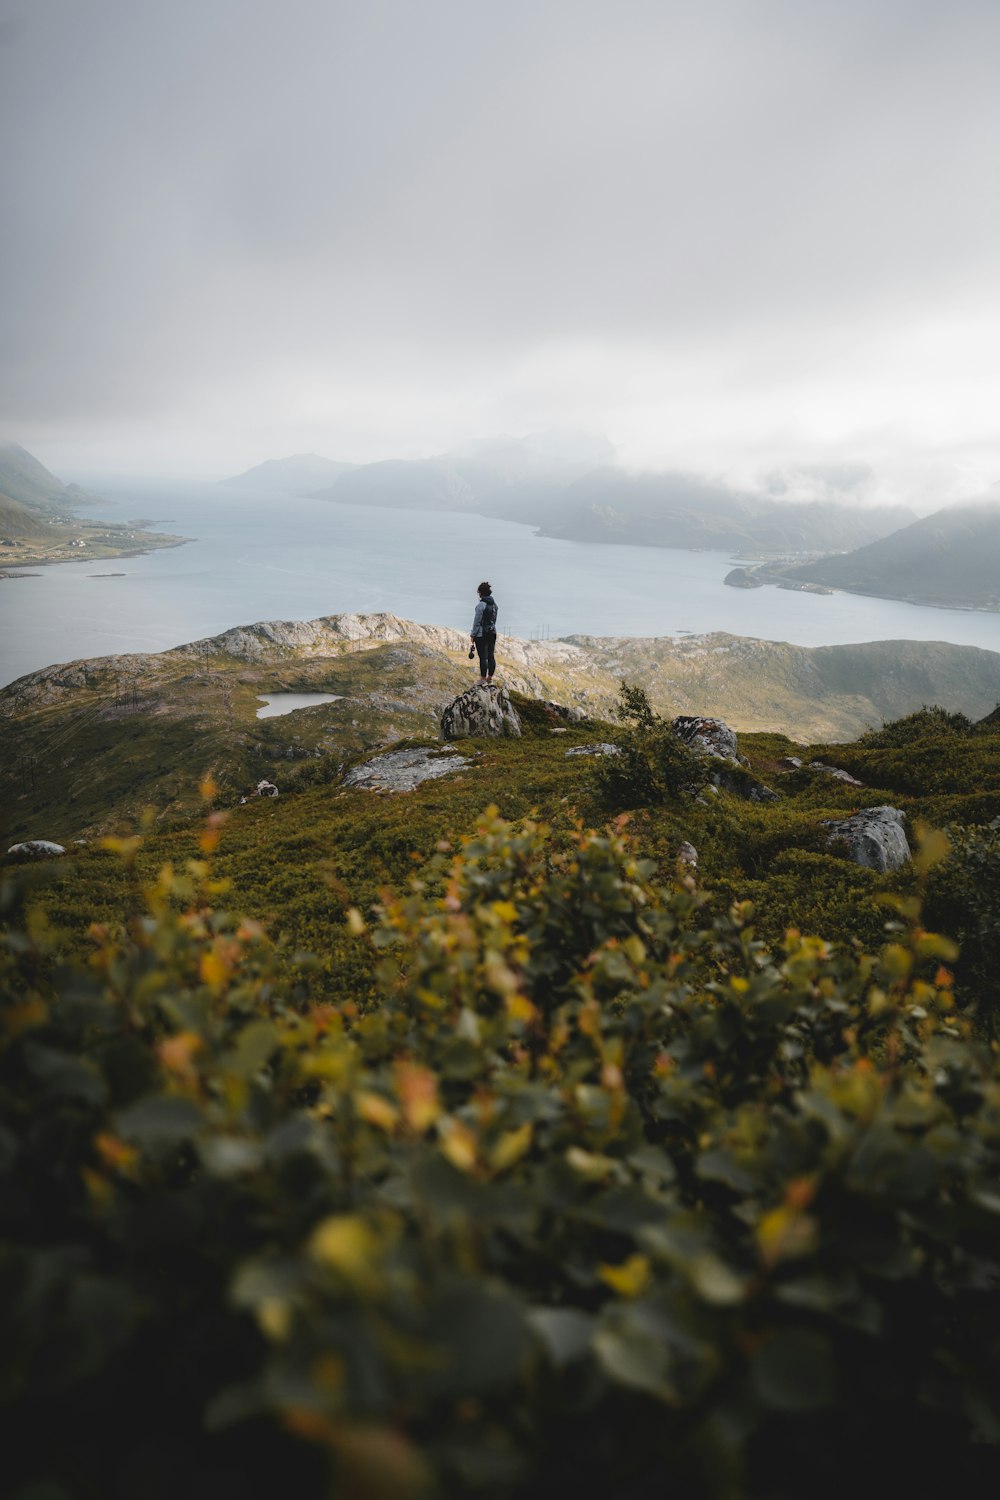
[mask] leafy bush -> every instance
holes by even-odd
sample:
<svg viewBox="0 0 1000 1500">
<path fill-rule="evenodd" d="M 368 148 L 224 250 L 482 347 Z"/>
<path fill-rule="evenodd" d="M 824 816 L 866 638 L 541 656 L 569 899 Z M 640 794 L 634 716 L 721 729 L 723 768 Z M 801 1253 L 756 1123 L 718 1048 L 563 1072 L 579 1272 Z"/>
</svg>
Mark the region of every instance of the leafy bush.
<svg viewBox="0 0 1000 1500">
<path fill-rule="evenodd" d="M 1000 1030 L 1000 998 L 997 993 L 997 975 L 1000 969 L 1000 816 L 985 827 L 956 826 L 949 829 L 950 855 L 934 872 L 928 895 L 928 908 L 935 920 L 946 921 L 960 942 L 961 954 L 956 972 L 964 994 L 977 1005 L 985 1026 L 996 1036 Z"/>
<path fill-rule="evenodd" d="M 135 845 L 122 846 L 136 907 L 125 938 L 97 928 L 89 966 L 53 969 L 45 929 L 9 886 L 0 1019 L 0 1211 L 3 1229 L 5 1477 L 15 1496 L 58 1485 L 70 1496 L 269 1495 L 379 1497 L 661 1493 L 713 1497 L 835 1495 L 848 1486 L 979 1489 L 996 1477 L 1000 1386 L 998 1061 L 952 1006 L 949 942 L 923 931 L 915 904 L 903 903 L 897 932 L 878 957 L 862 957 L 795 934 L 770 951 L 755 938 L 742 909 L 710 922 L 693 881 L 664 886 L 620 834 L 508 824 L 488 813 L 475 834 L 367 920 L 354 910 L 348 921 L 376 967 L 377 1007 L 311 999 L 281 970 L 261 929 L 221 907 L 226 893 L 207 865 L 219 828 L 205 828 L 202 858 L 140 887 Z"/>
<path fill-rule="evenodd" d="M 654 805 L 700 790 L 708 779 L 704 758 L 688 748 L 675 733 L 668 722 L 654 712 L 644 690 L 622 681 L 617 716 L 623 728 L 616 736 L 620 754 L 600 758 L 595 773 L 599 794 L 607 807 L 618 810 Z"/>
<path fill-rule="evenodd" d="M 937 705 L 923 705 L 919 710 L 869 731 L 858 739 L 858 746 L 863 749 L 883 749 L 904 747 L 917 741 L 945 736 L 957 737 L 968 735 L 974 726 L 967 716 L 959 712 L 951 712 Z"/>
</svg>

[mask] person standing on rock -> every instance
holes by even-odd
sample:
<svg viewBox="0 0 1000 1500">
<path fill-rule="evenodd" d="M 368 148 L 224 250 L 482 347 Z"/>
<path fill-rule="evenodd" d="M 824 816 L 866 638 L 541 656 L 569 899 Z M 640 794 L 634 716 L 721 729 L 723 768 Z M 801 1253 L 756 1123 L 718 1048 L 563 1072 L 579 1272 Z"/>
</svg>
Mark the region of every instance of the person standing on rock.
<svg viewBox="0 0 1000 1500">
<path fill-rule="evenodd" d="M 471 636 L 472 643 L 478 654 L 480 667 L 480 686 L 491 686 L 496 668 L 495 653 L 498 606 L 492 595 L 490 582 L 484 581 L 478 585 L 478 601 L 476 605 Z"/>
</svg>

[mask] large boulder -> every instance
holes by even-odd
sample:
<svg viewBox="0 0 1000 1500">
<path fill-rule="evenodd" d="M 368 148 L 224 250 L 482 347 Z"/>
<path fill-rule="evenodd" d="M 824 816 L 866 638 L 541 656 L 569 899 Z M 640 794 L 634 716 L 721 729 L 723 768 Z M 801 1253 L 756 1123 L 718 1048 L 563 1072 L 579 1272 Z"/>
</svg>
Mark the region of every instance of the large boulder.
<svg viewBox="0 0 1000 1500">
<path fill-rule="evenodd" d="M 709 779 L 710 785 L 752 802 L 766 802 L 779 800 L 778 793 L 753 777 L 746 769 L 749 761 L 738 752 L 736 732 L 722 720 L 701 716 L 678 716 L 671 722 L 671 728 L 689 748 L 721 764 L 713 767 Z"/>
<path fill-rule="evenodd" d="M 738 753 L 736 733 L 725 722 L 718 719 L 700 716 L 678 716 L 672 722 L 671 728 L 689 747 L 715 758 L 740 763 L 741 759 Z"/>
<path fill-rule="evenodd" d="M 864 809 L 843 820 L 828 820 L 823 825 L 829 829 L 828 844 L 836 846 L 857 864 L 881 873 L 898 869 L 910 859 L 911 853 L 904 829 L 905 819 L 903 812 L 895 807 L 886 805 Z"/>
<path fill-rule="evenodd" d="M 441 721 L 441 732 L 444 739 L 449 740 L 476 737 L 498 738 L 508 736 L 521 737 L 521 722 L 505 688 L 494 685 L 486 688 L 475 685 L 454 699 L 445 709 Z"/>
<path fill-rule="evenodd" d="M 33 839 L 10 846 L 7 851 L 8 856 L 23 859 L 52 857 L 65 854 L 65 847 L 57 843 L 42 839 Z"/>
</svg>

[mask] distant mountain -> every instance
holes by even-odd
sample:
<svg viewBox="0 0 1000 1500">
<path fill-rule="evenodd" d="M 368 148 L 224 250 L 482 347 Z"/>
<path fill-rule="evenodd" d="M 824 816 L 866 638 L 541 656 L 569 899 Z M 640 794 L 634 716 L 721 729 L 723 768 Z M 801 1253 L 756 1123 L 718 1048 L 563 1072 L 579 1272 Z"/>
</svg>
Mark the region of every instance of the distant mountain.
<svg viewBox="0 0 1000 1500">
<path fill-rule="evenodd" d="M 67 486 L 42 465 L 34 456 L 17 443 L 0 444 L 0 493 L 4 498 L 32 511 L 49 515 L 66 512 L 78 504 L 91 498 L 85 491 L 74 485 Z"/>
<path fill-rule="evenodd" d="M 544 534 L 574 540 L 774 554 L 817 553 L 861 546 L 910 523 L 915 517 L 906 507 L 865 507 L 833 501 L 776 500 L 685 473 L 631 474 L 614 466 L 615 447 L 604 437 L 531 434 L 524 438 L 503 437 L 470 443 L 425 460 L 390 461 L 358 466 L 318 493 L 320 497 L 349 504 L 470 512 L 532 524 Z"/>
<path fill-rule="evenodd" d="M 0 537 L 11 537 L 21 539 L 37 538 L 46 532 L 48 524 L 40 512 L 31 508 L 7 495 L 0 493 Z"/>
<path fill-rule="evenodd" d="M 284 458 L 267 460 L 236 476 L 223 480 L 223 484 L 301 496 L 310 494 L 330 484 L 339 476 L 355 467 L 349 463 L 331 460 L 316 453 L 290 455 Z"/>
<path fill-rule="evenodd" d="M 616 469 L 601 469 L 569 484 L 539 520 L 544 534 L 584 541 L 618 541 L 631 544 L 753 552 L 820 552 L 862 545 L 908 524 L 914 515 L 904 507 L 863 507 L 835 501 L 815 502 L 776 501 L 686 473 L 632 474 Z"/>
<path fill-rule="evenodd" d="M 486 514 L 537 523 L 538 510 L 575 479 L 589 472 L 597 464 L 608 464 L 616 451 L 605 437 L 534 433 L 520 439 L 507 435 L 470 442 L 426 459 L 384 461 L 358 467 L 337 479 L 331 487 L 319 492 L 319 497 L 343 503 L 410 509 L 432 509 Z"/>
<path fill-rule="evenodd" d="M 1000 495 L 994 498 L 941 510 L 889 536 L 841 556 L 827 557 L 818 562 L 789 569 L 786 575 L 799 580 L 821 583 L 852 592 L 942 606 L 1000 610 Z"/>
</svg>

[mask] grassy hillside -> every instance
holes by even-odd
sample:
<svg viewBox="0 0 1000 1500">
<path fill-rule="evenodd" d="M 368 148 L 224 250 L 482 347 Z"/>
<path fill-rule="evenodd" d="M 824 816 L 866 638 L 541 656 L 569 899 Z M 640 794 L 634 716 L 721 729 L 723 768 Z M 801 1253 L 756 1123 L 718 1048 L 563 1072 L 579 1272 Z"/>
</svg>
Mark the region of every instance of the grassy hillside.
<svg viewBox="0 0 1000 1500">
<path fill-rule="evenodd" d="M 344 616 L 312 622 L 259 624 L 163 653 L 113 657 L 49 668 L 21 679 L 0 692 L 0 788 L 8 842 L 27 837 L 77 838 L 92 830 L 128 827 L 149 804 L 165 819 L 191 812 L 200 778 L 209 771 L 233 800 L 265 777 L 284 789 L 296 776 L 333 774 L 346 757 L 405 736 L 437 736 L 442 708 L 470 679 L 466 639 L 458 633 L 381 616 Z M 722 717 L 739 731 L 771 731 L 809 742 L 843 740 L 931 701 L 979 719 L 1000 700 L 1000 656 L 973 648 L 906 642 L 809 649 L 720 635 L 681 640 L 575 638 L 561 642 L 502 642 L 500 656 L 504 679 L 518 692 L 578 707 L 589 716 L 609 717 L 623 677 L 642 686 L 662 714 L 707 714 Z M 341 700 L 265 721 L 256 719 L 260 695 L 284 691 L 335 693 Z"/>
<path fill-rule="evenodd" d="M 0 492 L 0 535 L 6 537 L 29 538 L 34 539 L 46 535 L 48 523 L 44 517 L 22 502 L 13 499 L 7 494 Z"/>
<path fill-rule="evenodd" d="M 978 504 L 957 506 L 938 512 L 857 550 L 789 570 L 788 576 L 860 593 L 941 606 L 1000 609 L 1000 502 L 994 500 Z"/>
<path fill-rule="evenodd" d="M 326 757 L 275 800 L 244 805 L 206 784 L 198 815 L 46 865 L 0 871 L 7 941 L 0 943 L 0 1228 L 4 1232 L 5 1470 L 16 1495 L 63 1492 L 167 1500 L 198 1475 L 197 1493 L 324 1500 L 539 1500 L 552 1494 L 659 1496 L 665 1472 L 684 1500 L 801 1500 L 803 1474 L 814 1500 L 891 1491 L 992 1493 L 997 1475 L 996 1184 L 1000 1171 L 995 976 L 999 952 L 1000 820 L 1000 732 L 943 710 L 923 711 L 847 745 L 809 747 L 867 782 L 863 788 L 778 763 L 795 746 L 774 733 L 740 736 L 752 772 L 781 791 L 779 802 L 752 805 L 726 792 L 608 801 L 597 760 L 566 751 L 630 732 L 620 724 L 566 724 L 543 701 L 522 697 L 523 738 L 461 745 L 473 764 L 406 795 L 346 788 Z M 894 876 L 878 876 L 827 850 L 823 820 L 890 799 L 906 811 L 918 859 Z M 382 645 L 341 666 L 383 673 L 412 664 L 415 645 Z M 161 741 L 162 767 L 188 776 L 199 757 Z M 281 639 L 285 672 L 332 671 L 330 657 L 299 664 Z M 697 879 L 675 862 L 682 837 L 700 851 Z M 951 823 L 951 841 L 917 838 L 918 820 Z M 60 698 L 52 676 L 35 685 L 39 713 Z M 933 929 L 945 913 L 964 950 Z M 221 677 L 217 642 L 204 673 Z"/>
</svg>

